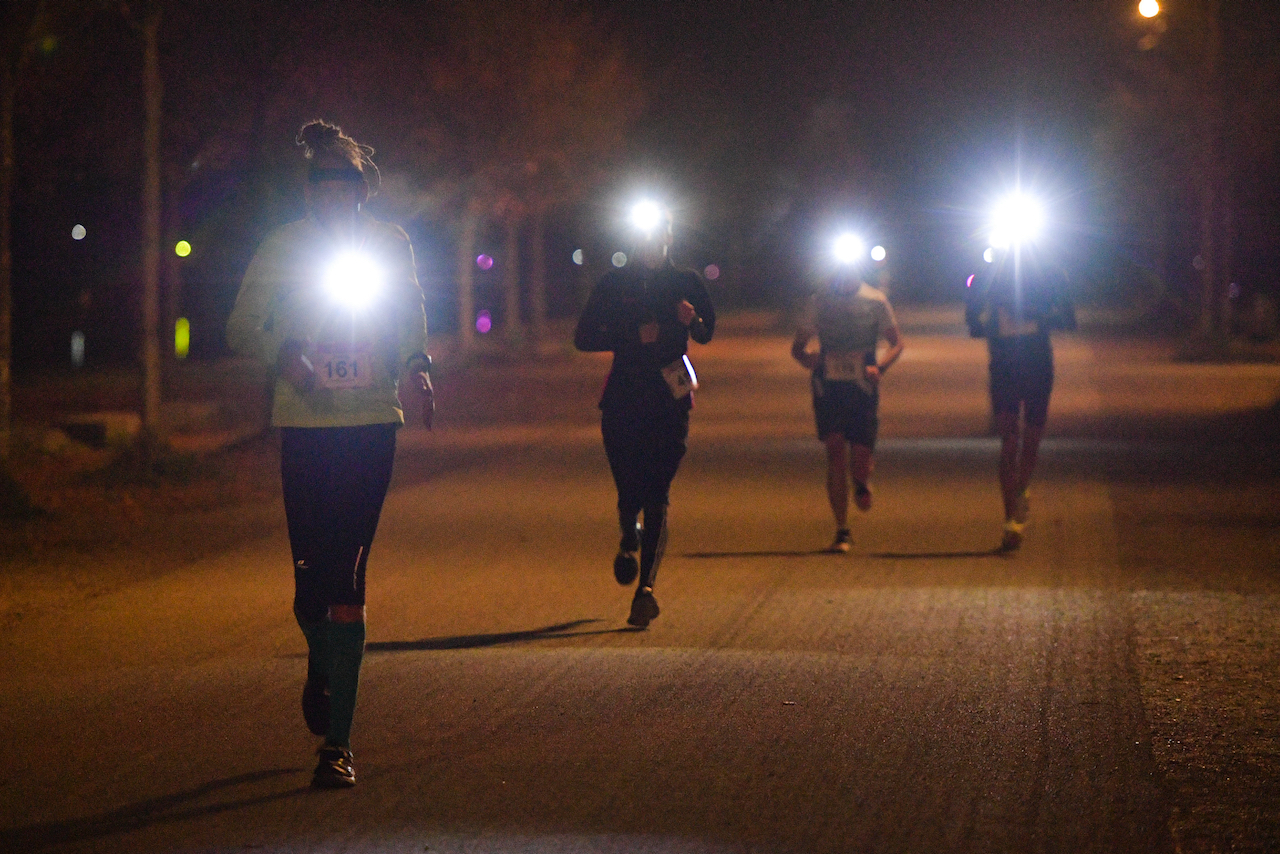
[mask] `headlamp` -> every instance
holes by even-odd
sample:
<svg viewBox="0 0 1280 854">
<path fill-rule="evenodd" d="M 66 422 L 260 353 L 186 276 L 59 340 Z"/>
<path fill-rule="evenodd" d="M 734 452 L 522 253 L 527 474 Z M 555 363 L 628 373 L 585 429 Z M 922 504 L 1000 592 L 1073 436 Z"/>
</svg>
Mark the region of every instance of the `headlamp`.
<svg viewBox="0 0 1280 854">
<path fill-rule="evenodd" d="M 852 265 L 863 261 L 867 256 L 866 243 L 858 236 L 850 232 L 844 232 L 837 236 L 833 245 L 833 250 L 836 261 L 843 265 Z"/>
<path fill-rule="evenodd" d="M 346 251 L 332 260 L 323 275 L 323 287 L 326 294 L 338 304 L 353 311 L 367 308 L 381 292 L 384 282 L 383 271 L 370 255 L 357 251 Z"/>
<path fill-rule="evenodd" d="M 1002 250 L 1032 242 L 1040 236 L 1045 222 L 1045 214 L 1043 205 L 1038 199 L 1017 191 L 998 202 L 992 212 L 990 239 L 991 246 Z"/>
<path fill-rule="evenodd" d="M 667 219 L 665 211 L 658 203 L 651 200 L 643 200 L 633 205 L 630 216 L 631 224 L 647 238 L 652 236 L 664 223 Z"/>
</svg>

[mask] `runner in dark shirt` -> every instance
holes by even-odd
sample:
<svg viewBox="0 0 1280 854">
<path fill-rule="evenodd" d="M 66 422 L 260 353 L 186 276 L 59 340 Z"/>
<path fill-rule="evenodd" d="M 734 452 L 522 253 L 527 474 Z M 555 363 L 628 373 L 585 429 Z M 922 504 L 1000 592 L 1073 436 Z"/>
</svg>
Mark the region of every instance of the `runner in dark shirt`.
<svg viewBox="0 0 1280 854">
<path fill-rule="evenodd" d="M 714 331 L 715 313 L 705 284 L 695 272 L 675 268 L 667 254 L 672 238 L 670 214 L 661 210 L 657 222 L 642 233 L 630 264 L 606 273 L 592 291 L 575 330 L 575 347 L 586 352 L 612 351 L 614 358 L 601 400 L 603 441 L 617 490 L 621 540 L 614 564 L 615 579 L 624 586 L 639 579 L 627 623 L 643 628 L 660 613 L 652 591 L 667 538 L 666 520 L 670 485 L 684 455 L 696 378 L 686 354 L 689 337 L 701 344 L 709 343 Z"/>
</svg>

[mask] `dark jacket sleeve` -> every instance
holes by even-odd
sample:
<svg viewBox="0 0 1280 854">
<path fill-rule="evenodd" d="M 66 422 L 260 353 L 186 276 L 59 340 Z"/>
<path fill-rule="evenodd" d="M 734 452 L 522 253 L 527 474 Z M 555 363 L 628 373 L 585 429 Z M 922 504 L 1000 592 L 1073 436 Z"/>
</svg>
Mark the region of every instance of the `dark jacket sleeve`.
<svg viewBox="0 0 1280 854">
<path fill-rule="evenodd" d="M 601 280 L 593 289 L 579 318 L 574 337 L 574 344 L 577 349 L 584 352 L 599 352 L 616 350 L 619 343 L 619 330 L 615 329 L 610 317 L 608 291 L 605 281 Z"/>
<path fill-rule="evenodd" d="M 716 320 L 715 310 L 705 283 L 701 277 L 695 273 L 689 278 L 691 279 L 686 297 L 694 307 L 697 313 L 695 319 L 689 326 L 690 337 L 699 344 L 707 344 L 713 337 Z"/>
<path fill-rule="evenodd" d="M 971 338 L 983 338 L 986 334 L 986 323 L 987 303 L 985 289 L 980 290 L 972 285 L 966 295 L 965 318 Z"/>
</svg>

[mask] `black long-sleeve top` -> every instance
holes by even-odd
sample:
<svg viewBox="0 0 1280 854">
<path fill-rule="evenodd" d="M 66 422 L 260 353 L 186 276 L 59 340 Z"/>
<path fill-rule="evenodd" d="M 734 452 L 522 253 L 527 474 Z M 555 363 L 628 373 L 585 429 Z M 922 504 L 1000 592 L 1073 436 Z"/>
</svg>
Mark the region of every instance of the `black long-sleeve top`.
<svg viewBox="0 0 1280 854">
<path fill-rule="evenodd" d="M 709 342 L 714 334 L 715 312 L 706 285 L 696 272 L 678 269 L 668 262 L 651 271 L 639 264 L 607 272 L 595 286 L 578 321 L 574 341 L 578 350 L 589 352 L 611 351 L 615 357 L 599 406 L 603 411 L 642 413 L 673 407 L 687 411 L 691 405 L 691 394 L 679 399 L 674 398 L 660 370 L 686 354 L 689 338 L 703 345 Z M 687 327 L 678 321 L 677 304 L 686 300 L 695 307 L 696 317 Z M 641 344 L 640 326 L 655 320 L 660 328 L 655 343 Z"/>
<path fill-rule="evenodd" d="M 985 278 L 976 280 L 966 296 L 966 319 L 971 337 L 984 337 L 990 340 L 1005 337 L 1022 337 L 1033 336 L 1047 340 L 1050 332 L 1056 329 L 1073 331 L 1076 327 L 1075 311 L 1069 296 L 1066 275 L 1061 269 L 1026 259 L 1015 273 L 1012 254 L 999 260 Z"/>
</svg>

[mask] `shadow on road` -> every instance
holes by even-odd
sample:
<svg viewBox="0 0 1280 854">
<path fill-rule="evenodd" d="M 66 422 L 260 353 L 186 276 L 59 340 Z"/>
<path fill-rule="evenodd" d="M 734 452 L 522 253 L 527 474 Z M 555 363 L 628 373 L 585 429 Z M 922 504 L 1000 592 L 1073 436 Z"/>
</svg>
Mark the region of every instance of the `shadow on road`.
<svg viewBox="0 0 1280 854">
<path fill-rule="evenodd" d="M 842 557 L 843 555 L 823 549 L 815 550 L 790 550 L 732 551 L 713 551 L 684 553 L 681 557 L 693 559 L 717 559 L 740 558 L 773 557 L 802 557 L 823 556 Z"/>
<path fill-rule="evenodd" d="M 263 770 L 213 781 L 189 790 L 125 806 L 97 816 L 36 824 L 5 831 L 5 843 L 9 850 L 26 852 L 43 850 L 62 845 L 107 837 L 140 829 L 153 825 L 183 821 L 277 801 L 311 792 L 309 785 L 261 795 L 199 806 L 181 807 L 218 791 L 256 783 L 278 777 L 303 774 L 304 768 Z"/>
<path fill-rule="evenodd" d="M 585 631 L 572 631 L 580 626 L 601 622 L 601 619 L 586 619 L 567 622 L 530 630 L 500 633 L 465 635 L 437 638 L 429 638 L 411 641 L 395 641 L 373 642 L 366 644 L 366 652 L 438 651 L 481 648 L 536 640 L 620 633 L 630 631 L 625 628 Z"/>
<path fill-rule="evenodd" d="M 1009 555 L 997 547 L 992 549 L 972 551 L 907 552 L 884 552 L 870 553 L 869 557 L 880 559 L 907 560 L 916 559 L 954 559 L 984 557 L 1005 557 Z"/>
</svg>

